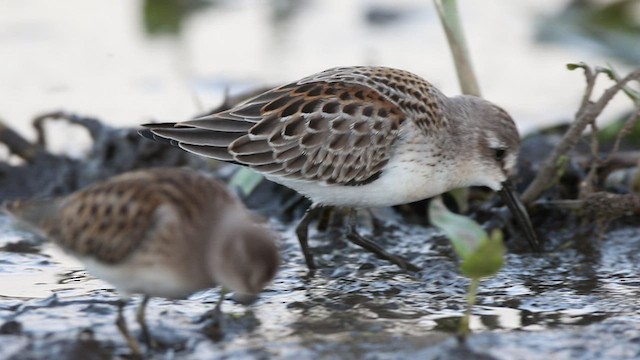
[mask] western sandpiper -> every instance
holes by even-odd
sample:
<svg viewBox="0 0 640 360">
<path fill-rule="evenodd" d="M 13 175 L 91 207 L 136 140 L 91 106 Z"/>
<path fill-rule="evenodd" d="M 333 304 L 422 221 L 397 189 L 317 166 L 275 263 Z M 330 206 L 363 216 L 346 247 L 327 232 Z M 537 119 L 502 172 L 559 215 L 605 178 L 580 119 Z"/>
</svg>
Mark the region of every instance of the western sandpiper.
<svg viewBox="0 0 640 360">
<path fill-rule="evenodd" d="M 526 211 L 508 183 L 508 178 L 516 162 L 520 140 L 515 124 L 506 111 L 490 102 L 474 96 L 447 97 L 427 81 L 412 73 L 392 68 L 358 66 L 333 68 L 267 91 L 228 110 L 193 120 L 176 123 L 148 124 L 140 132 L 142 136 L 174 145 L 195 154 L 250 167 L 270 180 L 291 188 L 309 198 L 313 204 L 298 225 L 297 232 L 309 269 L 315 266 L 307 244 L 307 229 L 312 216 L 322 206 L 369 207 L 391 206 L 429 198 L 452 189 L 471 186 L 485 186 L 499 192 L 519 222 L 532 246 L 537 247 L 537 240 Z M 408 262 L 387 253 L 374 243 L 358 235 L 352 221 L 349 239 L 402 267 L 416 268 Z"/>
<path fill-rule="evenodd" d="M 180 300 L 197 291 L 218 285 L 241 294 L 257 294 L 275 276 L 280 260 L 274 239 L 270 231 L 255 224 L 243 204 L 220 182 L 194 171 L 174 168 L 160 168 L 127 173 L 94 185 L 65 197 L 48 200 L 18 201 L 5 205 L 6 211 L 18 220 L 31 226 L 80 260 L 85 266 L 88 272 L 110 283 L 124 296 L 119 307 L 117 325 L 134 353 L 140 354 L 138 343 L 129 333 L 123 315 L 124 299 L 133 294 L 143 294 L 144 298 L 138 310 L 137 317 L 146 343 L 151 339 L 144 318 L 144 312 L 149 297 L 156 296 Z M 214 311 L 220 310 L 222 295 Z"/>
</svg>

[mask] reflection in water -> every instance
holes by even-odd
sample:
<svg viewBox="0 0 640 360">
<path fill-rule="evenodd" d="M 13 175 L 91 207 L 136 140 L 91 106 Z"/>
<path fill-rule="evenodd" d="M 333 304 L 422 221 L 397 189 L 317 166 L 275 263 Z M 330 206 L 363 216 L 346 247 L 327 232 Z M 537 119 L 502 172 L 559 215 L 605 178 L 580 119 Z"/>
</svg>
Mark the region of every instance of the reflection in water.
<svg viewBox="0 0 640 360">
<path fill-rule="evenodd" d="M 282 356 L 282 351 L 314 357 L 330 351 L 377 353 L 379 348 L 395 349 L 401 353 L 443 341 L 456 331 L 465 308 L 466 280 L 458 275 L 456 263 L 442 238 L 432 238 L 433 230 L 417 227 L 406 227 L 398 225 L 380 233 L 380 238 L 390 250 L 401 255 L 411 253 L 426 270 L 419 274 L 402 273 L 394 267 L 382 264 L 373 256 L 347 246 L 338 248 L 324 245 L 329 239 L 312 239 L 313 246 L 326 266 L 308 277 L 294 233 L 286 226 L 278 225 L 284 237 L 281 245 L 284 261 L 281 271 L 256 304 L 248 309 L 233 303 L 230 296 L 224 305 L 229 314 L 228 335 L 222 345 L 210 342 L 201 332 L 195 319 L 213 306 L 218 294 L 216 290 L 201 292 L 184 301 L 156 299 L 149 316 L 154 333 L 177 349 L 191 348 L 199 355 L 223 347 L 227 354 L 246 355 L 256 349 L 246 344 L 257 344 Z M 640 310 L 640 299 L 636 283 L 640 275 L 640 238 L 632 230 L 613 232 L 603 243 L 599 258 L 588 258 L 569 249 L 544 256 L 509 254 L 504 270 L 482 284 L 470 326 L 477 333 L 517 329 L 531 331 L 526 338 L 534 344 L 551 329 L 581 329 L 622 315 L 633 316 Z M 117 296 L 108 285 L 87 275 L 77 262 L 63 254 L 51 244 L 45 244 L 39 254 L 1 253 L 4 273 L 0 274 L 0 319 L 15 319 L 25 326 L 27 333 L 44 336 L 51 331 L 74 335 L 84 326 L 89 326 L 103 338 L 121 341 L 112 324 Z M 580 271 L 585 264 L 591 264 L 592 271 Z M 532 281 L 543 285 L 537 287 L 529 286 Z"/>
<path fill-rule="evenodd" d="M 0 296 L 19 299 L 27 299 L 48 298 L 53 293 L 66 297 L 81 296 L 92 290 L 101 289 L 110 289 L 111 286 L 88 275 L 80 263 L 51 243 L 45 243 L 37 253 L 8 253 L 0 252 L 0 260 L 3 264 L 2 269 L 5 271 L 0 271 Z"/>
<path fill-rule="evenodd" d="M 62 284 L 79 283 L 87 281 L 89 277 L 85 270 L 71 270 L 60 275 L 60 279 L 57 283 Z"/>
</svg>

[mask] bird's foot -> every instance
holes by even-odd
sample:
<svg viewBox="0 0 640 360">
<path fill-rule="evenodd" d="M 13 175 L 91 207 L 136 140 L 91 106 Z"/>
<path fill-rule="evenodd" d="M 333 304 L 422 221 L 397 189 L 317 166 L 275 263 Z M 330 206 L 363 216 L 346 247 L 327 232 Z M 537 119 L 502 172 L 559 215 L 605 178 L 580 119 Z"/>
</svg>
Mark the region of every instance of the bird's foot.
<svg viewBox="0 0 640 360">
<path fill-rule="evenodd" d="M 353 243 L 373 253 L 380 258 L 388 261 L 396 265 L 402 269 L 416 272 L 421 270 L 421 268 L 415 265 L 399 256 L 394 255 L 389 253 L 380 246 L 371 240 L 364 237 L 358 233 L 355 229 L 351 228 L 347 234 L 347 239 Z"/>
<path fill-rule="evenodd" d="M 143 355 L 138 342 L 130 333 L 127 326 L 126 321 L 123 314 L 123 309 L 126 302 L 122 300 L 119 305 L 118 312 L 118 316 L 116 321 L 116 325 L 119 330 L 125 339 L 134 359 L 142 359 Z"/>
<path fill-rule="evenodd" d="M 200 317 L 198 322 L 203 324 L 202 329 L 202 333 L 209 338 L 214 341 L 219 341 L 223 339 L 224 335 L 224 330 L 223 332 L 224 324 L 224 315 L 220 308 L 216 306 L 214 309 L 208 311 Z"/>
</svg>

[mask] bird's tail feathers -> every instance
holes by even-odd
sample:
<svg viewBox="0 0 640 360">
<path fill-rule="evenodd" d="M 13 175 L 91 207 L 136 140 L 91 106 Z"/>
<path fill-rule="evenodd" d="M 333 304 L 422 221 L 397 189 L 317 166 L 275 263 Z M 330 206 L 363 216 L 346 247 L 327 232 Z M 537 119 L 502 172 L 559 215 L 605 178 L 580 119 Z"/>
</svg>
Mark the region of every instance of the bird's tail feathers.
<svg viewBox="0 0 640 360">
<path fill-rule="evenodd" d="M 60 211 L 61 199 L 40 199 L 36 200 L 21 200 L 13 201 L 3 204 L 1 211 L 7 214 L 18 221 L 20 223 L 26 225 L 30 228 L 39 232 L 47 232 L 49 226 L 52 220 L 56 218 L 57 213 Z"/>
<path fill-rule="evenodd" d="M 179 143 L 177 141 L 164 137 L 154 134 L 153 130 L 157 129 L 161 129 L 174 128 L 175 123 L 150 123 L 146 124 L 142 124 L 143 128 L 139 129 L 138 134 L 143 137 L 150 140 L 167 145 L 178 147 Z"/>
</svg>

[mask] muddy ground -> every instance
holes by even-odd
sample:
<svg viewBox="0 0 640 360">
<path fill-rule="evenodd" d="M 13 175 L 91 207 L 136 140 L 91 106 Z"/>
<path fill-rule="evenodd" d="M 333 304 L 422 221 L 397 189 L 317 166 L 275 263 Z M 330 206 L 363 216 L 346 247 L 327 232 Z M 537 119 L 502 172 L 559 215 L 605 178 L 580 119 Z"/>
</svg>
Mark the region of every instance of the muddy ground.
<svg viewBox="0 0 640 360">
<path fill-rule="evenodd" d="M 458 262 L 448 240 L 426 223 L 425 202 L 361 214 L 360 230 L 391 253 L 402 256 L 423 269 L 419 272 L 406 272 L 345 241 L 340 225 L 318 232 L 313 225 L 310 244 L 319 268 L 315 273 L 308 273 L 293 228 L 308 204 L 292 191 L 264 181 L 245 199 L 249 207 L 262 214 L 278 234 L 283 263 L 273 283 L 266 288 L 257 302 L 248 307 L 234 302 L 232 294 L 226 295 L 222 310 L 226 313 L 222 334 L 199 317 L 217 303 L 218 289 L 195 294 L 188 300 L 152 299 L 147 310 L 148 323 L 159 346 L 146 352 L 151 359 L 269 359 L 393 359 L 408 358 L 433 359 L 640 359 L 640 224 L 637 216 L 626 216 L 605 222 L 581 216 L 579 211 L 538 206 L 530 207 L 533 223 L 544 244 L 543 252 L 531 253 L 510 227 L 506 226 L 508 252 L 504 268 L 494 277 L 482 282 L 471 322 L 472 334 L 463 346 L 455 335 L 465 309 L 468 280 L 458 273 Z M 53 245 L 16 226 L 6 216 L 0 214 L 0 359 L 95 359 L 130 358 L 130 351 L 115 325 L 118 296 L 109 284 L 88 275 L 80 264 Z M 0 199 L 61 195 L 117 173 L 150 166 L 184 166 L 209 170 L 212 164 L 179 150 L 141 139 L 133 129 L 111 128 L 94 119 L 58 112 L 48 116 L 88 128 L 94 144 L 83 160 L 48 154 L 41 145 L 34 148 L 25 140 L 11 143 L 15 151 L 28 160 L 22 165 L 0 164 Z M 525 139 L 519 162 L 518 180 L 521 189 L 535 167 L 552 149 L 562 128 Z M 578 162 L 568 164 L 558 185 L 544 194 L 543 199 L 572 198 L 584 172 Z M 486 224 L 500 218 L 496 203 L 485 199 L 489 192 L 472 191 L 472 216 Z M 125 311 L 134 334 L 140 336 L 140 330 L 134 320 L 139 298 L 133 298 Z M 217 166 L 215 174 L 227 182 L 235 175 L 235 166 Z M 372 227 L 371 215 L 380 223 Z"/>
<path fill-rule="evenodd" d="M 148 309 L 148 321 L 162 348 L 148 353 L 149 357 L 158 359 L 247 358 L 332 358 L 390 359 L 414 357 L 428 359 L 490 358 L 501 359 L 627 359 L 640 357 L 640 232 L 636 227 L 619 224 L 599 241 L 599 249 L 562 242 L 541 254 L 508 254 L 505 267 L 497 276 L 482 283 L 471 325 L 474 333 L 464 347 L 457 342 L 454 332 L 464 309 L 467 280 L 458 274 L 456 260 L 448 242 L 430 228 L 408 224 L 393 216 L 374 237 L 389 250 L 412 260 L 425 270 L 418 273 L 404 272 L 343 241 L 338 232 L 314 233 L 311 245 L 321 267 L 313 276 L 307 272 L 291 224 L 273 220 L 272 224 L 279 232 L 284 263 L 273 284 L 267 287 L 258 301 L 248 308 L 234 302 L 230 294 L 224 302 L 225 328 L 223 339 L 211 340 L 206 324 L 198 323 L 199 315 L 212 307 L 218 296 L 217 289 L 204 292 L 182 301 L 152 300 Z M 0 245 L 6 250 L 0 253 L 0 359 L 68 358 L 73 359 L 128 358 L 129 350 L 114 325 L 117 296 L 109 285 L 87 275 L 81 267 L 50 244 L 25 246 L 38 240 L 13 226 L 5 217 L 0 220 Z M 140 299 L 134 299 L 126 309 L 134 333 L 139 334 L 133 312 Z"/>
</svg>

